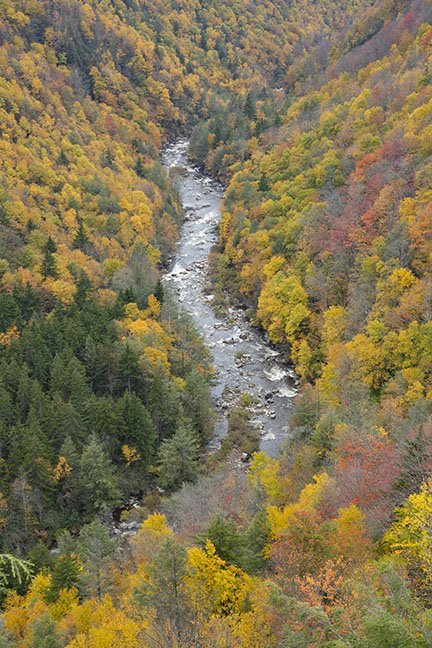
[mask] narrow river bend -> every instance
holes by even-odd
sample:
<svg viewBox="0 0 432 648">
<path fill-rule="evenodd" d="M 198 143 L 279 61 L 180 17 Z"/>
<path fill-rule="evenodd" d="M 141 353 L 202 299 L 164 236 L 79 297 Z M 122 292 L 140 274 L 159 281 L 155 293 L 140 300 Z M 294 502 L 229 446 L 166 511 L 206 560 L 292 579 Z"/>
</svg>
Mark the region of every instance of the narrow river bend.
<svg viewBox="0 0 432 648">
<path fill-rule="evenodd" d="M 165 276 L 165 282 L 177 296 L 180 303 L 192 316 L 212 353 L 216 372 L 216 380 L 212 390 L 212 395 L 217 418 L 213 445 L 216 449 L 227 430 L 227 412 L 231 404 L 238 400 L 239 394 L 247 392 L 256 398 L 257 404 L 253 408 L 253 422 L 259 428 L 261 436 L 261 449 L 273 456 L 277 456 L 281 445 L 288 434 L 288 422 L 293 408 L 293 399 L 296 394 L 296 378 L 292 369 L 284 363 L 279 353 L 264 338 L 261 333 L 252 327 L 241 310 L 230 308 L 225 316 L 219 318 L 211 308 L 212 294 L 206 294 L 205 287 L 208 257 L 211 249 L 217 240 L 223 190 L 220 185 L 189 164 L 187 156 L 188 141 L 182 140 L 165 149 L 162 161 L 177 186 L 186 217 L 182 230 L 177 253 L 170 271 Z"/>
</svg>

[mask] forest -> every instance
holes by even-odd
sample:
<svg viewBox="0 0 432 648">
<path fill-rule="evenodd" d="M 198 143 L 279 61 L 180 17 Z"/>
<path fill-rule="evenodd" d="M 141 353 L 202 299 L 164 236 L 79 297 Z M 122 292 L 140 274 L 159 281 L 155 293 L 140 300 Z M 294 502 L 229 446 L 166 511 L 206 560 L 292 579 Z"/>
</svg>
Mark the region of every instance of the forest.
<svg viewBox="0 0 432 648">
<path fill-rule="evenodd" d="M 0 0 L 0 648 L 428 648 L 432 641 L 432 2 L 423 0 Z M 228 413 L 231 437 L 220 453 L 208 452 L 216 419 L 210 391 L 217 377 L 201 331 L 165 285 L 162 277 L 172 261 L 185 217 L 177 189 L 160 162 L 163 146 L 179 137 L 190 137 L 189 161 L 225 185 L 218 242 L 209 259 L 211 289 L 220 308 L 239 307 L 294 368 L 301 385 L 289 423 L 289 437 L 278 457 L 271 457 L 250 442 L 246 408 Z M 137 531 L 120 537 L 112 532 L 115 516 Z M 247 446 L 247 462 L 236 461 Z"/>
</svg>

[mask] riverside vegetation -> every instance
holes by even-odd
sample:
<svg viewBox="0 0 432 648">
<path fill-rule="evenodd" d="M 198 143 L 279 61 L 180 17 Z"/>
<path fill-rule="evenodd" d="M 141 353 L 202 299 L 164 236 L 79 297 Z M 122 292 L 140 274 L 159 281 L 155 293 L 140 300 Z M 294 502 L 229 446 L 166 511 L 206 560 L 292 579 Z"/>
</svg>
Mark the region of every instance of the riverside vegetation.
<svg viewBox="0 0 432 648">
<path fill-rule="evenodd" d="M 276 647 L 422 648 L 432 645 L 432 479 L 431 239 L 432 235 L 432 6 L 429 0 L 324 1 L 104 0 L 0 0 L 0 532 L 1 648 Z M 213 375 L 210 357 L 197 330 L 164 288 L 160 277 L 173 255 L 182 219 L 178 196 L 159 163 L 163 142 L 191 131 L 190 158 L 227 185 L 219 240 L 211 259 L 213 285 L 239 303 L 291 358 L 302 383 L 290 427 L 290 439 L 279 458 L 254 453 L 247 475 L 225 462 L 205 464 L 199 452 L 211 438 L 213 423 L 209 385 Z M 107 526 L 113 509 L 138 492 L 146 493 L 138 513 L 143 521 L 134 538 L 112 539 Z"/>
</svg>

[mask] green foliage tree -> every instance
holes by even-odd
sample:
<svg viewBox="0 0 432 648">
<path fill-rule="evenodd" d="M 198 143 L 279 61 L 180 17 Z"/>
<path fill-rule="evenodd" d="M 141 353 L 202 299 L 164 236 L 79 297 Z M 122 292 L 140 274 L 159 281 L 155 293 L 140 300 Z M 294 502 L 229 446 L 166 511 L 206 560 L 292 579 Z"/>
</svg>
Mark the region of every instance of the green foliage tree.
<svg viewBox="0 0 432 648">
<path fill-rule="evenodd" d="M 104 595 L 108 593 L 113 583 L 113 580 L 110 574 L 110 561 L 114 553 L 114 545 L 110 538 L 107 528 L 96 520 L 85 526 L 81 530 L 77 544 L 77 551 L 81 559 L 82 565 L 82 570 L 79 577 L 80 587 L 87 597 L 101 599 Z"/>
<path fill-rule="evenodd" d="M 62 590 L 78 586 L 80 575 L 80 565 L 77 555 L 72 552 L 72 550 L 68 550 L 67 552 L 59 556 L 52 573 L 52 581 L 48 596 L 49 600 L 56 600 Z"/>
<path fill-rule="evenodd" d="M 56 622 L 46 613 L 39 618 L 36 618 L 32 625 L 32 636 L 31 648 L 62 648 L 63 644 L 57 631 Z"/>
<path fill-rule="evenodd" d="M 150 566 L 148 581 L 136 590 L 135 597 L 140 606 L 153 609 L 155 613 L 155 621 L 150 623 L 147 633 L 148 637 L 154 641 L 163 641 L 162 645 L 167 645 L 174 639 L 179 646 L 190 645 L 195 633 L 194 622 L 194 611 L 188 604 L 185 593 L 185 578 L 187 571 L 187 555 L 185 549 L 169 537 L 164 542 Z"/>
<path fill-rule="evenodd" d="M 180 487 L 185 482 L 194 481 L 198 473 L 198 454 L 199 444 L 195 433 L 189 421 L 180 422 L 177 430 L 172 438 L 164 441 L 161 445 L 159 452 L 159 464 L 160 468 L 159 477 L 159 483 L 162 488 L 169 490 L 173 490 Z"/>
<path fill-rule="evenodd" d="M 83 497 L 82 506 L 87 514 L 93 514 L 97 512 L 105 505 L 110 506 L 114 506 L 119 502 L 120 494 L 117 476 L 114 467 L 109 458 L 101 443 L 93 436 L 83 452 L 79 462 L 78 473 L 79 477 L 80 489 Z"/>
<path fill-rule="evenodd" d="M 118 441 L 122 444 L 126 444 L 135 448 L 139 453 L 141 458 L 147 465 L 152 457 L 156 437 L 156 433 L 150 415 L 136 394 L 126 392 L 117 402 L 117 413 L 119 422 L 120 432 L 118 436 Z"/>
<path fill-rule="evenodd" d="M 55 258 L 53 254 L 57 251 L 57 247 L 51 236 L 47 240 L 45 244 L 43 249 L 44 255 L 42 265 L 42 273 L 43 277 L 48 278 L 48 277 L 57 278 L 59 275 Z"/>
<path fill-rule="evenodd" d="M 242 560 L 242 555 L 243 549 L 241 536 L 238 531 L 235 522 L 231 519 L 222 517 L 221 515 L 216 515 L 212 520 L 208 528 L 199 540 L 201 545 L 205 546 L 206 541 L 210 540 L 214 546 L 218 555 L 227 562 L 234 564 L 241 564 Z"/>
</svg>

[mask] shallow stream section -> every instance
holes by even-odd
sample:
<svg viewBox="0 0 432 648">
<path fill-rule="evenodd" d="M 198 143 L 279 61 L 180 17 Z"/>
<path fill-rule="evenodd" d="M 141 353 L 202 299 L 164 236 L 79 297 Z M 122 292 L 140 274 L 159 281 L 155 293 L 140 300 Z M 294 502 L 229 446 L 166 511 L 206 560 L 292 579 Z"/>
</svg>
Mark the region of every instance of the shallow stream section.
<svg viewBox="0 0 432 648">
<path fill-rule="evenodd" d="M 212 354 L 216 375 L 212 395 L 217 418 L 214 437 L 211 447 L 217 448 L 227 431 L 227 414 L 230 407 L 239 402 L 240 394 L 246 392 L 251 395 L 256 403 L 253 407 L 253 422 L 260 432 L 261 438 L 260 448 L 272 456 L 278 456 L 281 445 L 288 435 L 288 423 L 293 407 L 293 399 L 297 393 L 295 373 L 284 361 L 280 352 L 271 345 L 259 331 L 252 327 L 245 315 L 240 309 L 230 308 L 224 316 L 217 316 L 212 309 L 213 295 L 206 293 L 209 252 L 217 241 L 223 193 L 223 187 L 189 163 L 187 155 L 188 141 L 180 140 L 165 149 L 162 160 L 164 165 L 177 187 L 185 213 L 185 219 L 176 255 L 170 270 L 166 273 L 164 282 L 176 295 L 182 307 L 190 313 L 204 338 Z"/>
</svg>

